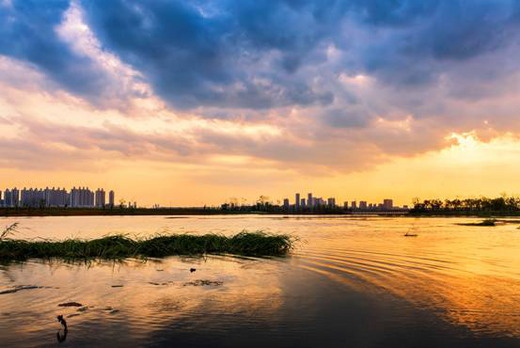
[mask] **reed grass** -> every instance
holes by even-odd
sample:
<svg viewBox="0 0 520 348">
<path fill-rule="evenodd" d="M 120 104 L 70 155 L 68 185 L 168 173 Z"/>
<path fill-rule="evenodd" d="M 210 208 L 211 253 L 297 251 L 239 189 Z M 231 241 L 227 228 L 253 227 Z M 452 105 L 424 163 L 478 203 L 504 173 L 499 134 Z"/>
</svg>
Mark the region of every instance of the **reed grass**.
<svg viewBox="0 0 520 348">
<path fill-rule="evenodd" d="M 466 226 L 487 226 L 489 227 L 496 226 L 498 220 L 490 218 L 477 223 L 461 223 L 457 225 Z"/>
<path fill-rule="evenodd" d="M 47 240 L 29 241 L 4 238 L 0 240 L 0 261 L 4 262 L 13 261 L 21 261 L 33 258 L 93 259 L 91 258 L 111 259 L 161 257 L 176 255 L 230 254 L 253 256 L 281 256 L 286 254 L 292 249 L 294 241 L 292 237 L 285 235 L 273 235 L 262 232 L 250 232 L 244 231 L 233 236 L 225 236 L 216 234 L 196 235 L 183 234 L 159 235 L 148 238 L 132 239 L 125 235 L 114 235 L 92 240 L 71 239 L 62 241 L 51 241 Z"/>
</svg>

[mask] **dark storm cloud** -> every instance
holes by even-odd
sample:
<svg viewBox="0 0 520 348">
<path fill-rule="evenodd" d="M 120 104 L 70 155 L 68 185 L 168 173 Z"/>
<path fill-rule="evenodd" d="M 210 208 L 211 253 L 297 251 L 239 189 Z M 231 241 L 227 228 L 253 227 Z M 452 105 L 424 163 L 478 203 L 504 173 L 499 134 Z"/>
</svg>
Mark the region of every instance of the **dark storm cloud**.
<svg viewBox="0 0 520 348">
<path fill-rule="evenodd" d="M 84 1 L 84 8 L 91 27 L 104 45 L 147 76 L 158 94 L 177 108 L 187 108 L 206 106 L 234 107 L 258 109 L 292 105 L 329 104 L 333 99 L 332 92 L 325 90 L 316 91 L 309 84 L 308 77 L 295 74 L 321 40 L 327 37 L 331 28 L 327 23 L 321 24 L 303 2 L 222 1 L 218 2 L 149 1 L 108 1 Z"/>
<path fill-rule="evenodd" d="M 477 1 L 460 0 L 448 1 L 386 1 L 387 5 L 380 5 L 384 1 L 365 2 L 372 5 L 367 7 L 368 12 L 362 17 L 368 28 L 376 28 L 380 35 L 371 37 L 370 45 L 359 51 L 360 57 L 364 62 L 362 66 L 371 74 L 390 84 L 416 86 L 433 84 L 441 74 L 449 74 L 450 70 L 471 59 L 500 50 L 518 41 L 519 22 L 518 17 L 518 3 L 514 1 L 481 0 Z M 470 73 L 478 75 L 480 71 L 476 70 Z M 496 76 L 500 75 L 500 69 L 496 69 Z M 374 7 L 375 2 L 379 5 Z"/>
<path fill-rule="evenodd" d="M 268 1 L 248 0 L 197 0 L 193 1 L 165 0 L 142 1 L 132 0 L 86 0 L 80 2 L 87 23 L 104 49 L 114 54 L 140 72 L 156 93 L 175 108 L 251 109 L 260 110 L 286 106 L 340 108 L 347 106 L 335 81 L 340 74 L 367 74 L 386 85 L 411 89 L 436 87 L 440 76 L 457 78 L 450 82 L 458 96 L 464 97 L 465 76 L 471 76 L 472 84 L 478 83 L 480 75 L 488 83 L 518 68 L 518 63 L 503 69 L 502 56 L 496 57 L 493 69 L 488 66 L 459 69 L 467 62 L 511 47 L 519 38 L 520 6 L 516 0 L 293 0 Z M 30 62 L 69 91 L 89 98 L 104 97 L 108 84 L 104 75 L 89 58 L 76 53 L 57 36 L 55 28 L 60 24 L 70 3 L 64 0 L 46 1 L 13 0 L 0 5 L 0 54 Z M 337 49 L 339 58 L 334 61 L 327 55 L 331 45 Z M 407 98 L 405 94 L 398 94 L 397 99 Z"/>
<path fill-rule="evenodd" d="M 26 62 L 39 69 L 64 88 L 78 95 L 89 97 L 94 97 L 102 91 L 105 78 L 89 58 L 74 53 L 67 43 L 60 39 L 55 29 L 62 21 L 64 12 L 69 8 L 69 1 L 65 0 L 39 1 L 35 0 L 13 0 L 0 3 L 0 54 Z"/>
</svg>

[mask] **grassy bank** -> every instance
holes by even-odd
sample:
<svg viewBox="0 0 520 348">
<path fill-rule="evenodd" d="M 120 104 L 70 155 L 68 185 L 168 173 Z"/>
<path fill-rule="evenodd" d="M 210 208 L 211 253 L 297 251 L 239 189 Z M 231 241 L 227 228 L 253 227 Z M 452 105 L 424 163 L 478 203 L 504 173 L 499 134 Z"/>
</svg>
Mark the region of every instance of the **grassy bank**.
<svg viewBox="0 0 520 348">
<path fill-rule="evenodd" d="M 293 239 L 286 235 L 271 235 L 260 232 L 242 232 L 236 235 L 228 237 L 223 235 L 209 234 L 199 236 L 182 234 L 157 236 L 145 239 L 131 239 L 123 235 L 110 236 L 93 240 L 81 240 L 75 239 L 60 241 L 29 241 L 0 238 L 0 262 L 19 261 L 35 258 L 92 259 L 90 258 L 119 259 L 131 257 L 143 258 L 150 257 L 163 257 L 177 255 L 228 254 L 259 256 L 279 256 L 287 254 L 293 246 Z"/>
</svg>

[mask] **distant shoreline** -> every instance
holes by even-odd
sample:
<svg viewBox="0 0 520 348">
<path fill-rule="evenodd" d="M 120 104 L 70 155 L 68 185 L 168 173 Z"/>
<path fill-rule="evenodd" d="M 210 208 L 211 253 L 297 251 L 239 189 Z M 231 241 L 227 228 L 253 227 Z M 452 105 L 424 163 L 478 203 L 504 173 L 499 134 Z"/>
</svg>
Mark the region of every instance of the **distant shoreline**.
<svg viewBox="0 0 520 348">
<path fill-rule="evenodd" d="M 331 215 L 389 217 L 387 216 L 402 217 L 490 217 L 497 216 L 504 217 L 508 216 L 515 217 L 520 217 L 520 212 L 502 211 L 488 211 L 484 212 L 472 211 L 423 211 L 419 212 L 409 211 L 342 211 L 338 210 L 326 211 L 303 211 L 299 212 L 289 211 L 266 211 L 244 210 L 226 210 L 215 208 L 107 208 L 103 209 L 95 208 L 0 208 L 0 217 L 31 217 L 60 216 L 174 216 L 197 215 L 259 215 L 304 216 Z"/>
<path fill-rule="evenodd" d="M 27 217 L 38 216 L 42 217 L 49 216 L 172 216 L 195 215 L 306 215 L 310 216 L 315 215 L 342 215 L 349 216 L 353 215 L 388 216 L 400 216 L 407 215 L 407 212 L 399 211 L 374 211 L 370 212 L 356 211 L 327 210 L 311 211 L 302 211 L 298 212 L 277 210 L 273 211 L 241 210 L 228 210 L 213 208 L 112 208 L 107 208 L 103 209 L 95 208 L 27 208 L 0 208 L 0 217 Z"/>
</svg>

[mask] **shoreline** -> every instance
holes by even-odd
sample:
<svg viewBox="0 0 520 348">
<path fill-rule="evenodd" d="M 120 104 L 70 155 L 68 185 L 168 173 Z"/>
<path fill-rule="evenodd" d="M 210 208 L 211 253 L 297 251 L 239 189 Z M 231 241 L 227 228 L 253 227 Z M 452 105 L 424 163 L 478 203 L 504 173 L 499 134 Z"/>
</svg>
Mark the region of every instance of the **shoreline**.
<svg viewBox="0 0 520 348">
<path fill-rule="evenodd" d="M 335 215 L 354 216 L 352 215 L 389 216 L 402 216 L 408 213 L 404 211 L 376 211 L 372 212 L 354 211 L 329 210 L 309 211 L 301 211 L 297 212 L 278 210 L 271 211 L 249 210 L 225 210 L 213 208 L 112 208 L 107 208 L 103 209 L 95 208 L 0 208 L 0 217 L 26 217 L 65 216 L 174 216 L 197 215 L 289 215 L 300 216 Z"/>
<path fill-rule="evenodd" d="M 344 211 L 338 210 L 306 211 L 295 212 L 279 210 L 271 211 L 241 210 L 225 210 L 214 208 L 109 208 L 102 209 L 96 208 L 0 208 L 0 217 L 19 217 L 82 216 L 186 216 L 190 215 L 211 216 L 216 215 L 269 215 L 292 216 L 321 216 L 325 215 L 334 216 L 356 217 L 360 216 L 381 217 L 404 217 L 417 218 L 440 217 L 473 217 L 480 218 L 503 217 L 520 217 L 520 212 L 508 212 L 494 211 L 490 212 L 462 211 L 452 212 L 448 211 L 440 212 L 389 211 Z"/>
</svg>

